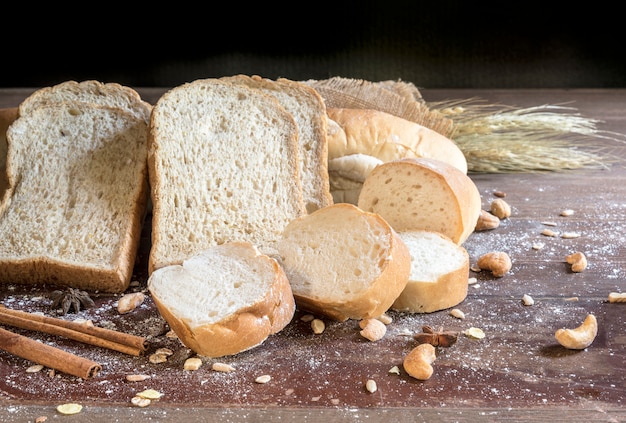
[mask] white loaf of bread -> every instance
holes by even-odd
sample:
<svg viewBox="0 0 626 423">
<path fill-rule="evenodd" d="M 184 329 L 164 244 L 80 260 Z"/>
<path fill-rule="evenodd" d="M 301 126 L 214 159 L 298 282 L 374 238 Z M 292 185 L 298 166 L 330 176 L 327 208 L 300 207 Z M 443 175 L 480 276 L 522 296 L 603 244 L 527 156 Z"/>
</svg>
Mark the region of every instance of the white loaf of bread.
<svg viewBox="0 0 626 423">
<path fill-rule="evenodd" d="M 377 166 L 366 179 L 359 194 L 358 205 L 363 210 L 379 214 L 398 232 L 414 230 L 430 230 L 442 233 L 460 245 L 469 237 L 474 230 L 481 210 L 481 199 L 479 191 L 471 178 L 454 166 L 438 160 L 422 158 L 392 160 Z"/>
<path fill-rule="evenodd" d="M 455 142 L 439 133 L 419 124 L 379 110 L 365 109 L 328 108 L 327 112 L 330 119 L 337 123 L 344 130 L 339 132 L 336 128 L 330 131 L 328 142 L 329 147 L 329 159 L 359 153 L 375 157 L 385 162 L 402 158 L 421 157 L 444 161 L 458 168 L 462 173 L 467 173 L 467 161 L 462 151 Z"/>
<path fill-rule="evenodd" d="M 469 256 L 465 248 L 455 243 L 447 237 L 437 232 L 429 231 L 407 231 L 398 233 L 410 251 L 411 259 L 411 271 L 407 285 L 391 307 L 395 310 L 414 313 L 430 313 L 455 306 L 462 302 L 467 296 L 469 271 Z"/>
<path fill-rule="evenodd" d="M 182 265 L 172 265 L 156 269 L 148 278 L 148 289 L 160 313 L 183 344 L 200 355 L 210 357 L 233 355 L 260 345 L 270 336 L 282 330 L 292 319 L 295 311 L 295 305 L 289 282 L 282 269 L 274 259 L 260 253 L 256 247 L 247 242 L 233 242 L 211 247 L 183 261 Z"/>
<path fill-rule="evenodd" d="M 25 111 L 7 129 L 8 146 L 7 163 L 8 187 L 0 209 L 0 282 L 61 285 L 106 292 L 123 292 L 129 285 L 140 240 L 142 225 L 149 196 L 147 162 L 147 123 L 125 109 L 108 107 L 85 102 L 53 101 Z"/>
<path fill-rule="evenodd" d="M 279 240 L 284 229 L 291 220 L 306 213 L 300 179 L 296 122 L 275 97 L 241 84 L 234 84 L 218 79 L 200 79 L 174 88 L 162 95 L 153 108 L 150 125 L 150 144 L 148 158 L 153 208 L 152 243 L 149 260 L 149 271 L 168 265 L 179 264 L 188 257 L 211 246 L 233 241 L 251 242 L 265 252 L 271 251 L 272 244 Z"/>
<path fill-rule="evenodd" d="M 364 212 L 352 204 L 343 203 L 329 206 L 294 220 L 286 227 L 282 239 L 277 245 L 279 260 L 289 279 L 298 308 L 339 321 L 350 319 L 376 318 L 387 311 L 406 286 L 410 270 L 410 256 L 406 246 L 385 220 L 376 214 Z"/>
<path fill-rule="evenodd" d="M 220 78 L 228 82 L 243 84 L 260 90 L 275 97 L 293 117 L 298 127 L 298 138 L 300 170 L 305 205 L 308 213 L 331 204 L 333 199 L 330 193 L 328 170 L 327 118 L 326 109 L 323 99 L 313 88 L 302 82 L 282 78 L 272 80 L 255 75 L 235 75 Z"/>
<path fill-rule="evenodd" d="M 8 184 L 8 177 L 6 171 L 6 164 L 8 148 L 8 145 L 6 137 L 6 132 L 9 126 L 17 117 L 17 107 L 13 108 L 6 108 L 0 109 L 0 204 L 2 204 L 3 195 L 7 192 Z"/>
</svg>

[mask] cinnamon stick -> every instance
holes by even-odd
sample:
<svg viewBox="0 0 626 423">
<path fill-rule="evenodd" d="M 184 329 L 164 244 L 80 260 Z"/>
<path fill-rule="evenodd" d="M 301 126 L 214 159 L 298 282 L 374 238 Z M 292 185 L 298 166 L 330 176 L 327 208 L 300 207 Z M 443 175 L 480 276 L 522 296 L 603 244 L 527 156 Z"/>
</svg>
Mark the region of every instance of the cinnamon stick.
<svg viewBox="0 0 626 423">
<path fill-rule="evenodd" d="M 109 349 L 136 356 L 142 355 L 147 349 L 147 342 L 145 338 L 104 328 L 86 325 L 71 321 L 15 310 L 0 306 L 0 323 L 24 329 L 37 331 L 61 336 L 81 342 Z"/>
<path fill-rule="evenodd" d="M 73 354 L 1 328 L 0 329 L 0 349 L 20 357 L 56 370 L 85 379 L 93 377 L 101 370 L 101 365 L 93 361 Z"/>
</svg>

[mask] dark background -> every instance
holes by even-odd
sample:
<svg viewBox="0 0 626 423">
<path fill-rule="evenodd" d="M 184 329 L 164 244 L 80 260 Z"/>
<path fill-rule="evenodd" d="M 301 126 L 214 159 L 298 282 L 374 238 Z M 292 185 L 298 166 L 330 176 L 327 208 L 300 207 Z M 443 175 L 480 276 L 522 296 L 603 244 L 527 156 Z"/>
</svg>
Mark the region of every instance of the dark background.
<svg viewBox="0 0 626 423">
<path fill-rule="evenodd" d="M 34 87 L 51 85 L 70 79 L 95 79 L 138 87 L 171 87 L 194 79 L 243 73 L 260 75 L 268 78 L 321 79 L 336 76 L 374 80 L 399 79 L 412 82 L 422 88 L 605 88 L 626 87 L 625 17 L 607 2 L 565 3 L 553 2 L 391 1 L 314 3 L 288 2 L 219 4 L 209 3 L 188 4 L 181 2 L 133 4 L 95 3 L 61 11 L 58 4 L 15 4 L 21 10 L 3 14 L 3 34 L 5 50 L 1 63 L 0 87 Z"/>
</svg>

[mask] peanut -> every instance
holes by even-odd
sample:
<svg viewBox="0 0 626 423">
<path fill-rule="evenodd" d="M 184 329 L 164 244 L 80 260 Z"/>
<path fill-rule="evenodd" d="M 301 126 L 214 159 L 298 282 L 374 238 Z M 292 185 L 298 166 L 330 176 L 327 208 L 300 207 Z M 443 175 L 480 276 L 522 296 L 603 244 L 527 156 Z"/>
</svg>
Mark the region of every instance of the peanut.
<svg viewBox="0 0 626 423">
<path fill-rule="evenodd" d="M 566 256 L 566 262 L 571 265 L 571 270 L 576 273 L 581 272 L 587 267 L 587 260 L 585 255 L 581 252 L 576 252 Z"/>
<path fill-rule="evenodd" d="M 506 252 L 501 252 L 490 252 L 485 254 L 480 257 L 477 262 L 477 266 L 481 269 L 490 270 L 494 277 L 503 277 L 507 273 L 508 273 L 512 266 L 511 260 L 509 256 Z"/>
<path fill-rule="evenodd" d="M 597 326 L 597 320 L 593 314 L 588 314 L 583 323 L 578 327 L 574 329 L 558 329 L 555 333 L 556 340 L 564 347 L 570 349 L 584 349 L 591 345 L 597 334 L 598 327 Z"/>
<path fill-rule="evenodd" d="M 500 219 L 496 216 L 484 210 L 481 210 L 474 231 L 484 231 L 493 229 L 497 228 L 500 224 Z"/>
<path fill-rule="evenodd" d="M 501 198 L 496 198 L 498 199 L 493 200 L 490 206 L 491 213 L 500 219 L 505 219 L 511 216 L 511 207 L 506 201 Z"/>
<path fill-rule="evenodd" d="M 433 372 L 433 369 L 431 365 L 436 359 L 435 351 L 435 347 L 427 342 L 419 345 L 408 353 L 403 362 L 403 366 L 406 372 L 412 377 L 421 380 L 426 380 L 430 378 Z"/>
</svg>

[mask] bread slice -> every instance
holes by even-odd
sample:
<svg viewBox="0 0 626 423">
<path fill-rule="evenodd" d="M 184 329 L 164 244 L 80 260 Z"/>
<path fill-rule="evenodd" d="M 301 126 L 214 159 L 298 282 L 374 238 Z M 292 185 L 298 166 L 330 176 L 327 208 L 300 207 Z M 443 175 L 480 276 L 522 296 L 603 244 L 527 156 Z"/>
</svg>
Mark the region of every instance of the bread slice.
<svg viewBox="0 0 626 423">
<path fill-rule="evenodd" d="M 211 246 L 233 241 L 247 241 L 268 252 L 291 220 L 306 213 L 300 179 L 296 124 L 291 114 L 286 111 L 274 97 L 240 84 L 234 84 L 218 79 L 203 79 L 180 85 L 163 94 L 154 106 L 150 126 L 149 167 L 153 208 L 152 243 L 149 260 L 149 272 L 164 266 L 181 263 L 185 259 Z"/>
<path fill-rule="evenodd" d="M 333 203 L 330 192 L 328 172 L 327 117 L 325 104 L 321 96 L 312 88 L 305 83 L 282 78 L 272 80 L 258 76 L 234 75 L 234 76 L 220 78 L 229 82 L 243 84 L 260 90 L 275 97 L 288 112 L 292 114 L 298 127 L 298 140 L 300 163 L 300 170 L 304 198 L 307 211 L 309 213 Z"/>
<path fill-rule="evenodd" d="M 262 254 L 251 243 L 233 242 L 211 247 L 183 261 L 182 265 L 172 265 L 158 269 L 151 274 L 148 280 L 148 289 L 160 313 L 183 344 L 200 355 L 210 357 L 233 355 L 260 345 L 271 335 L 280 331 L 292 320 L 295 310 L 295 305 L 289 282 L 281 268 L 274 259 Z"/>
<path fill-rule="evenodd" d="M 382 111 L 369 109 L 328 108 L 327 113 L 330 119 L 337 123 L 344 131 L 338 131 L 335 127 L 329 134 L 329 159 L 359 153 L 375 157 L 385 162 L 403 158 L 426 158 L 435 159 L 446 162 L 458 168 L 462 173 L 467 173 L 468 165 L 462 150 L 450 139 L 433 130 L 419 124 Z"/>
<path fill-rule="evenodd" d="M 7 130 L 8 145 L 7 172 L 9 186 L 0 210 L 0 282 L 60 285 L 107 292 L 122 292 L 128 287 L 132 274 L 148 199 L 147 140 L 147 125 L 145 121 L 122 109 L 77 102 L 63 101 L 40 106 L 19 117 Z"/>
<path fill-rule="evenodd" d="M 138 92 L 131 88 L 114 82 L 106 83 L 95 80 L 76 81 L 70 80 L 55 85 L 38 89 L 21 102 L 19 106 L 19 115 L 24 115 L 43 105 L 55 102 L 70 101 L 77 101 L 97 104 L 124 109 L 140 117 L 148 124 L 152 106 L 141 98 Z"/>
<path fill-rule="evenodd" d="M 2 200 L 8 188 L 8 177 L 6 171 L 6 164 L 8 149 L 8 145 L 6 137 L 6 132 L 11 123 L 17 118 L 17 107 L 12 108 L 4 108 L 0 109 L 0 204 L 4 203 Z"/>
<path fill-rule="evenodd" d="M 353 319 L 376 318 L 385 313 L 407 285 L 410 268 L 410 255 L 406 246 L 385 220 L 378 215 L 364 212 L 352 204 L 342 203 L 329 206 L 292 221 L 287 227 L 277 247 L 281 263 L 289 279 L 298 308 L 339 321 Z"/>
<path fill-rule="evenodd" d="M 411 270 L 407 286 L 393 304 L 392 308 L 399 311 L 417 313 L 429 313 L 455 306 L 462 302 L 467 296 L 469 271 L 469 256 L 465 248 L 456 244 L 449 238 L 437 232 L 429 231 L 409 231 L 398 233 L 410 251 L 411 259 Z"/>
<path fill-rule="evenodd" d="M 398 232 L 414 230 L 429 230 L 441 233 L 460 245 L 469 237 L 474 230 L 481 210 L 481 198 L 478 190 L 471 178 L 457 168 L 448 163 L 432 159 L 418 158 L 396 160 L 384 163 L 374 168 L 364 182 L 358 200 L 358 206 L 366 211 L 379 214 Z"/>
</svg>

